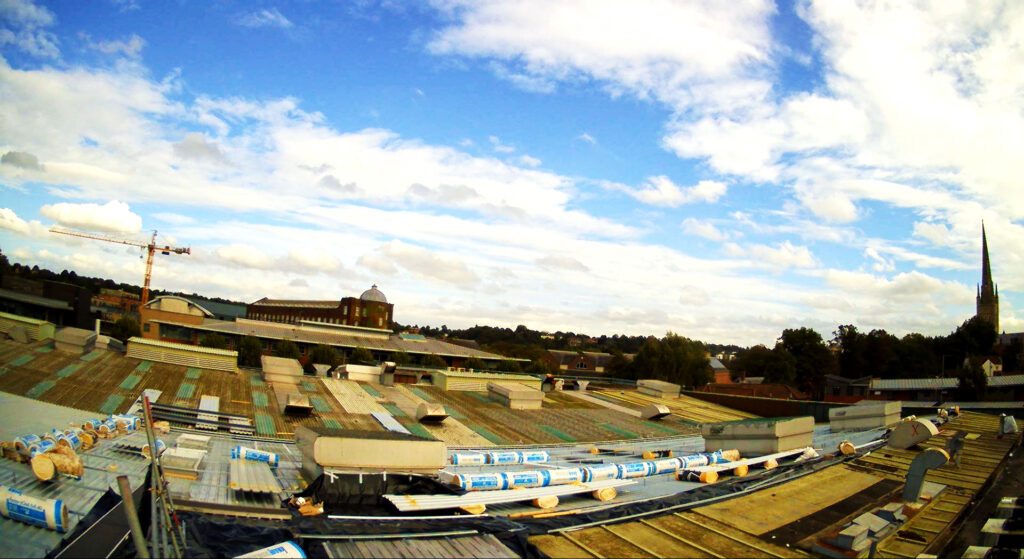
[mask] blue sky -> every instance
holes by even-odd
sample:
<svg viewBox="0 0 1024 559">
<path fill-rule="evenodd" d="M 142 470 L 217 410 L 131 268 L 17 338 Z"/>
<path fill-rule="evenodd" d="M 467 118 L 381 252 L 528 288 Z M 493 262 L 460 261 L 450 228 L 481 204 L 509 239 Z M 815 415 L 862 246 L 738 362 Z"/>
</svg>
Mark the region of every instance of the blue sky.
<svg viewBox="0 0 1024 559">
<path fill-rule="evenodd" d="M 152 286 L 249 301 L 261 298 L 335 298 L 356 295 L 375 282 L 395 305 L 398 322 L 462 327 L 480 324 L 605 334 L 662 334 L 669 330 L 708 342 L 770 345 L 785 327 L 811 326 L 828 338 L 838 324 L 943 335 L 972 315 L 980 267 L 980 222 L 986 220 L 1004 331 L 1022 331 L 1024 189 L 1024 6 L 1017 2 L 965 6 L 839 1 L 761 2 L 462 2 L 42 2 L 4 0 L 0 2 L 0 248 L 14 261 L 140 283 L 143 267 L 135 249 L 47 233 L 52 225 L 142 240 L 155 228 L 165 242 L 192 248 L 193 255 L 157 257 Z"/>
</svg>

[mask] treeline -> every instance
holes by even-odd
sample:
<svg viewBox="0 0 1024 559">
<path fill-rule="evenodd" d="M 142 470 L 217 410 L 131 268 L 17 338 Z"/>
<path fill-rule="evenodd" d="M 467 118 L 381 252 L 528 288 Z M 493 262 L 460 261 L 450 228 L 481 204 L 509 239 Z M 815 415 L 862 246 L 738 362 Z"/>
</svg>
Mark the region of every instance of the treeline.
<svg viewBox="0 0 1024 559">
<path fill-rule="evenodd" d="M 968 380 L 968 384 L 984 384 L 984 379 L 979 379 L 977 363 L 971 364 L 969 357 L 999 357 L 1005 371 L 1017 371 L 1024 362 L 1024 346 L 1018 341 L 1008 346 L 996 345 L 997 337 L 993 324 L 974 316 L 946 336 L 927 337 L 915 332 L 899 338 L 880 329 L 864 333 L 852 325 L 840 325 L 827 344 L 817 332 L 807 328 L 784 330 L 774 347 L 756 346 L 741 352 L 729 365 L 734 375 L 764 377 L 764 383 L 782 383 L 795 387 L 809 395 L 820 397 L 823 391 L 825 375 L 834 374 L 853 380 L 867 376 L 881 378 L 905 378 L 956 377 Z"/>
</svg>

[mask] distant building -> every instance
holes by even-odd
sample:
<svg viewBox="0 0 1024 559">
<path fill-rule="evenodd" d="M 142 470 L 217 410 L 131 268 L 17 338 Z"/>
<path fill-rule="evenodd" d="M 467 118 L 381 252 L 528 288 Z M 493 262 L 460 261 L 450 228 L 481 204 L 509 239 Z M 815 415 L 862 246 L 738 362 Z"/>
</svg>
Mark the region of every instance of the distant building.
<svg viewBox="0 0 1024 559">
<path fill-rule="evenodd" d="M 608 353 L 576 351 L 548 350 L 541 358 L 556 370 L 579 375 L 598 374 L 604 374 L 607 366 L 613 355 Z M 632 360 L 633 354 L 623 354 L 628 359 Z"/>
<path fill-rule="evenodd" d="M 806 400 L 808 396 L 795 388 L 779 383 L 759 384 L 739 383 L 731 383 L 723 384 L 713 383 L 705 385 L 697 390 L 700 392 L 770 398 L 783 399 Z"/>
<path fill-rule="evenodd" d="M 288 300 L 264 298 L 248 305 L 245 315 L 246 319 L 284 323 L 298 323 L 304 321 L 321 322 L 329 324 L 389 329 L 393 320 L 393 304 L 388 303 L 384 294 L 375 285 L 363 292 L 359 298 L 347 297 L 340 300 Z"/>
<path fill-rule="evenodd" d="M 714 384 L 729 384 L 733 383 L 729 369 L 721 362 L 720 358 L 712 357 L 708 359 L 714 375 Z"/>
<path fill-rule="evenodd" d="M 872 378 L 870 375 L 854 379 L 829 374 L 825 376 L 825 389 L 824 400 L 828 402 L 851 403 L 867 398 L 869 391 Z"/>
<path fill-rule="evenodd" d="M 976 301 L 976 316 L 985 320 L 993 324 L 998 335 L 999 331 L 999 311 L 998 288 L 993 282 L 990 266 L 990 261 L 984 224 L 982 224 L 982 235 L 983 239 L 982 256 L 982 282 L 978 289 Z"/>
<path fill-rule="evenodd" d="M 100 311 L 104 320 L 116 320 L 121 317 L 127 315 L 137 315 L 140 302 L 140 295 L 138 294 L 116 289 L 101 288 L 100 293 L 92 298 L 92 305 Z"/>
<path fill-rule="evenodd" d="M 966 357 L 963 363 L 963 367 L 976 366 L 980 368 L 988 378 L 1002 374 L 1003 370 L 1002 359 L 997 356 L 978 356 L 976 357 Z"/>
<path fill-rule="evenodd" d="M 872 379 L 870 386 L 870 399 L 936 402 L 943 402 L 953 398 L 959 383 L 958 378 L 921 378 L 919 379 Z M 1024 374 L 995 376 L 988 379 L 986 401 L 1021 401 L 1024 397 Z"/>
<path fill-rule="evenodd" d="M 99 317 L 99 313 L 92 310 L 91 295 L 88 289 L 77 285 L 47 280 L 37 281 L 6 274 L 0 284 L 0 312 L 48 321 L 57 326 L 69 326 L 91 330 L 95 327 L 95 319 Z"/>
</svg>

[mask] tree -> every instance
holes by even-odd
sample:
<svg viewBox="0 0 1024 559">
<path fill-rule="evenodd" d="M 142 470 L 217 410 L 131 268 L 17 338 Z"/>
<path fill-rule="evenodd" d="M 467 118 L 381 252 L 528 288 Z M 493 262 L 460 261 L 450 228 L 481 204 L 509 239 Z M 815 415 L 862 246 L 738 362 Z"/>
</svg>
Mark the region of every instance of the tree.
<svg viewBox="0 0 1024 559">
<path fill-rule="evenodd" d="M 824 375 L 829 374 L 834 374 L 837 369 L 836 361 L 831 352 L 825 345 L 820 335 L 811 328 L 802 327 L 798 329 L 785 329 L 777 344 L 790 353 L 795 360 L 795 380 L 796 387 L 803 391 L 818 397 L 823 396 L 824 386 Z"/>
<path fill-rule="evenodd" d="M 832 343 L 839 348 L 838 357 L 838 364 L 839 374 L 847 379 L 859 378 L 867 375 L 867 365 L 865 359 L 865 344 L 864 335 L 860 333 L 854 325 L 840 325 L 833 333 Z"/>
<path fill-rule="evenodd" d="M 324 344 L 318 344 L 309 352 L 309 364 L 322 364 L 329 365 L 332 369 L 341 363 L 341 357 L 334 347 Z"/>
<path fill-rule="evenodd" d="M 496 366 L 495 365 L 496 370 L 505 372 L 518 373 L 522 371 L 522 368 L 519 362 L 511 359 L 505 359 L 498 362 Z"/>
<path fill-rule="evenodd" d="M 612 355 L 605 367 L 605 375 L 617 378 L 637 378 L 633 366 L 633 361 L 625 356 L 621 350 L 616 350 Z"/>
<path fill-rule="evenodd" d="M 746 377 L 763 377 L 765 383 L 778 383 L 793 385 L 796 375 L 796 363 L 794 357 L 786 350 L 778 344 L 773 350 L 761 345 L 755 346 L 739 354 L 733 362 L 734 370 L 743 371 Z"/>
<path fill-rule="evenodd" d="M 464 367 L 468 369 L 483 370 L 487 368 L 486 364 L 480 359 L 476 357 L 469 357 L 465 362 Z"/>
<path fill-rule="evenodd" d="M 966 367 L 962 368 L 958 373 L 957 399 L 961 401 L 983 401 L 987 390 L 987 378 L 981 366 L 973 361 Z"/>
<path fill-rule="evenodd" d="M 409 353 L 403 350 L 399 350 L 392 353 L 390 357 L 390 361 L 394 362 L 398 366 L 410 364 L 412 362 L 412 358 Z"/>
<path fill-rule="evenodd" d="M 701 344 L 670 332 L 660 340 L 652 338 L 647 341 L 634 358 L 634 369 L 639 378 L 651 378 L 668 381 L 689 388 L 699 387 L 713 381 L 713 373 L 708 359 Z"/>
<path fill-rule="evenodd" d="M 259 367 L 261 364 L 261 357 L 263 353 L 263 344 L 258 338 L 251 336 L 243 336 L 239 342 L 237 347 L 238 355 L 238 362 L 239 366 L 248 367 Z"/>
<path fill-rule="evenodd" d="M 377 363 L 372 354 L 369 350 L 363 347 L 356 347 L 348 357 L 348 362 L 355 364 L 375 364 Z"/>
<path fill-rule="evenodd" d="M 214 332 L 209 332 L 202 335 L 199 340 L 199 346 L 204 347 L 218 349 L 226 349 L 228 345 L 228 342 L 226 338 L 218 333 Z"/>
<path fill-rule="evenodd" d="M 132 317 L 126 315 L 116 320 L 111 329 L 111 337 L 126 343 L 129 338 L 133 337 L 137 337 L 141 335 L 141 329 L 138 322 Z"/>
<path fill-rule="evenodd" d="M 548 361 L 541 359 L 535 359 L 526 367 L 524 371 L 526 374 L 546 376 L 555 372 Z"/>
<path fill-rule="evenodd" d="M 288 339 L 282 339 L 275 344 L 274 349 L 274 354 L 279 357 L 286 358 L 299 359 L 301 355 L 299 349 L 295 343 Z"/>
<path fill-rule="evenodd" d="M 447 367 L 447 362 L 441 357 L 437 355 L 432 353 L 432 354 L 425 355 L 422 359 L 421 365 L 425 368 L 433 368 L 438 369 Z"/>
</svg>

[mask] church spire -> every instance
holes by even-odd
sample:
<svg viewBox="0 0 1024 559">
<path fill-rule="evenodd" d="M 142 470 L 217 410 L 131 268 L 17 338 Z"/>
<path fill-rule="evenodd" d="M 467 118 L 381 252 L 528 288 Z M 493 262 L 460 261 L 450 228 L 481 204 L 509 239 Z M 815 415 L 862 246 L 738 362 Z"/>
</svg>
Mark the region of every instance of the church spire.
<svg viewBox="0 0 1024 559">
<path fill-rule="evenodd" d="M 993 293 L 994 291 L 990 266 L 990 261 L 986 234 L 984 226 L 984 222 L 982 222 L 982 239 L 983 243 L 982 250 L 982 293 Z"/>
<path fill-rule="evenodd" d="M 992 279 L 990 260 L 984 223 L 982 221 L 982 282 L 978 289 L 977 302 L 977 316 L 986 320 L 994 325 L 997 335 L 999 332 L 999 320 L 998 291 Z"/>
</svg>

